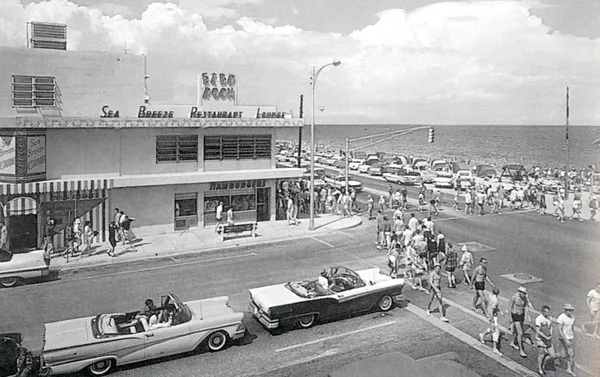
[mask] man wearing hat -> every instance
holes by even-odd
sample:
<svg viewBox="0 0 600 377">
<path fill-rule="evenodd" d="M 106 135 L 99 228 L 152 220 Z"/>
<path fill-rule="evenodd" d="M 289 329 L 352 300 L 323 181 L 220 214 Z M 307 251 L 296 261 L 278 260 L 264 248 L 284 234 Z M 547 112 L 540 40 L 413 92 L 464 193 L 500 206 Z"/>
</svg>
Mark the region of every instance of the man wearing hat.
<svg viewBox="0 0 600 377">
<path fill-rule="evenodd" d="M 573 376 L 577 375 L 573 372 L 574 362 L 574 307 L 568 303 L 563 306 L 564 312 L 560 314 L 557 320 L 559 335 L 559 339 L 564 349 L 564 354 L 561 356 L 567 361 L 567 373 Z"/>
<path fill-rule="evenodd" d="M 448 320 L 445 316 L 445 310 L 442 299 L 441 282 L 442 277 L 441 272 L 441 267 L 439 263 L 434 263 L 434 269 L 429 275 L 429 282 L 431 293 L 431 298 L 428 304 L 427 310 L 427 314 L 431 313 L 430 309 L 431 305 L 435 299 L 437 299 L 439 308 L 442 314 L 440 318 L 443 322 L 448 322 Z"/>
<path fill-rule="evenodd" d="M 528 357 L 524 351 L 523 340 L 525 316 L 525 311 L 528 307 L 532 312 L 535 310 L 528 297 L 526 288 L 521 285 L 511 299 L 509 306 L 511 328 L 514 336 L 510 346 L 519 351 L 522 357 Z"/>
</svg>

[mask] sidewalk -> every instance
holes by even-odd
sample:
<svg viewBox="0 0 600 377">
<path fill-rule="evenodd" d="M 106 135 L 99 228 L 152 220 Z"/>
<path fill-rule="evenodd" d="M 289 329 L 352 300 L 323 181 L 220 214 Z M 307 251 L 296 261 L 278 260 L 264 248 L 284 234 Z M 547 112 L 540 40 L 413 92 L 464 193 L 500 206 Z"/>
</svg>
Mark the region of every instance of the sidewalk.
<svg viewBox="0 0 600 377">
<path fill-rule="evenodd" d="M 50 267 L 59 269 L 63 271 L 86 267 L 117 264 L 154 258 L 163 258 L 180 254 L 199 253 L 210 251 L 228 249 L 241 246 L 253 245 L 311 237 L 358 226 L 363 223 L 360 214 L 345 219 L 332 214 L 321 214 L 315 216 L 315 230 L 309 231 L 309 218 L 300 218 L 298 226 L 290 225 L 284 220 L 258 223 L 257 234 L 256 238 L 252 238 L 248 232 L 232 236 L 221 241 L 219 235 L 214 232 L 214 227 L 200 228 L 145 237 L 133 240 L 132 245 L 124 250 L 121 244 L 117 245 L 115 258 L 107 255 L 108 243 L 94 244 L 90 255 L 70 257 L 69 262 L 59 254 L 53 254 Z"/>
</svg>

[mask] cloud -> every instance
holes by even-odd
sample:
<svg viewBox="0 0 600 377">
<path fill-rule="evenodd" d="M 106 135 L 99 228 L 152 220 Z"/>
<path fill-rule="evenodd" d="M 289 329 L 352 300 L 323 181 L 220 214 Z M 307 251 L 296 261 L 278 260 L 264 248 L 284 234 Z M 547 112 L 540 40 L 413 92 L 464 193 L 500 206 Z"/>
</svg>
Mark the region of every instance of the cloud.
<svg viewBox="0 0 600 377">
<path fill-rule="evenodd" d="M 347 34 L 315 32 L 290 25 L 275 25 L 237 14 L 240 5 L 257 0 L 218 0 L 198 2 L 151 3 L 138 18 L 130 19 L 123 15 L 77 5 L 67 0 L 51 0 L 22 6 L 17 0 L 2 0 L 4 9 L 0 17 L 0 45 L 25 46 L 25 23 L 30 20 L 61 22 L 69 24 L 68 49 L 122 51 L 125 44 L 131 53 L 143 53 L 148 56 L 149 88 L 154 101 L 195 103 L 195 77 L 198 72 L 225 72 L 238 74 L 240 104 L 273 104 L 284 110 L 297 108 L 299 94 L 310 94 L 309 78 L 312 65 L 320 66 L 338 58 L 342 60 L 341 67 L 328 67 L 318 78 L 317 105 L 328 109 L 320 116 L 326 122 L 441 123 L 559 124 L 563 122 L 564 87 L 572 86 L 572 123 L 599 123 L 600 115 L 596 101 L 599 96 L 600 80 L 596 65 L 600 55 L 600 41 L 568 35 L 552 30 L 529 11 L 536 2 L 482 1 L 437 3 L 411 11 L 391 9 L 378 13 L 378 21 Z M 218 28 L 209 28 L 205 22 L 208 17 L 234 17 L 232 21 Z"/>
</svg>

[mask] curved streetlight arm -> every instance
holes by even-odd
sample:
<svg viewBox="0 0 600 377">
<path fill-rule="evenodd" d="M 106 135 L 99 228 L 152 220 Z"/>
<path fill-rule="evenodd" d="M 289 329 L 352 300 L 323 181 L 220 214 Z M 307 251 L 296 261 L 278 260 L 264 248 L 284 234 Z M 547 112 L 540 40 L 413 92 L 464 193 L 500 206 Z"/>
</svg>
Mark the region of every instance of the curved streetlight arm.
<svg viewBox="0 0 600 377">
<path fill-rule="evenodd" d="M 310 181 L 310 187 L 309 191 L 310 195 L 310 213 L 309 230 L 314 230 L 314 212 L 315 202 L 314 197 L 315 193 L 314 188 L 314 167 L 315 141 L 314 136 L 315 100 L 315 90 L 318 77 L 321 71 L 325 68 L 332 65 L 337 66 L 341 64 L 340 60 L 336 60 L 322 66 L 317 70 L 315 72 L 315 66 L 312 66 L 312 95 L 311 118 L 311 140 L 310 147 L 311 153 L 310 160 L 311 158 Z"/>
</svg>

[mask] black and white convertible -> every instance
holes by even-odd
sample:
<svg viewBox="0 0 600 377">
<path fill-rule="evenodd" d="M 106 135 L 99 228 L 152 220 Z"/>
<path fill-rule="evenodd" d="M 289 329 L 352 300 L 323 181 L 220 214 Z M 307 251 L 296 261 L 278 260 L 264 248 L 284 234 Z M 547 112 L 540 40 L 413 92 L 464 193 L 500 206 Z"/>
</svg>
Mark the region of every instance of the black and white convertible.
<svg viewBox="0 0 600 377">
<path fill-rule="evenodd" d="M 356 271 L 340 266 L 335 266 L 323 271 L 321 275 L 327 277 L 328 286 L 324 287 L 318 280 L 294 281 L 282 284 L 250 289 L 251 300 L 249 310 L 260 323 L 269 330 L 297 325 L 303 328 L 308 328 L 320 321 L 350 316 L 377 308 L 382 311 L 388 311 L 393 307 L 394 301 L 401 295 L 404 284 L 404 278 L 393 279 L 389 276 L 380 272 L 379 268 Z"/>
</svg>

